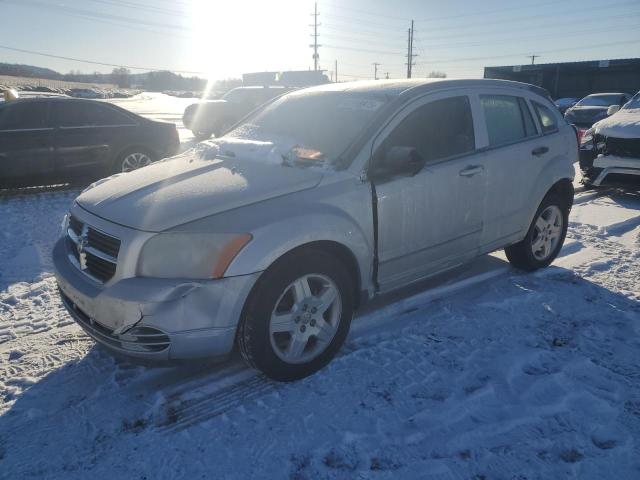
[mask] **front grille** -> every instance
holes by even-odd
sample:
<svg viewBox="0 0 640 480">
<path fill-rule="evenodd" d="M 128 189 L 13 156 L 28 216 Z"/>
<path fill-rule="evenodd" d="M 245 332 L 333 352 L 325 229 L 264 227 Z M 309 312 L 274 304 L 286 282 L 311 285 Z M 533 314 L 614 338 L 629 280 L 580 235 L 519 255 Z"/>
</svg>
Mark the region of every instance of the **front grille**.
<svg viewBox="0 0 640 480">
<path fill-rule="evenodd" d="M 60 290 L 59 292 L 62 300 L 66 307 L 71 313 L 77 322 L 92 336 L 98 341 L 107 345 L 117 348 L 134 352 L 144 352 L 153 353 L 160 352 L 170 347 L 170 340 L 167 334 L 160 330 L 153 327 L 145 326 L 136 326 L 127 331 L 123 334 L 119 335 L 114 334 L 113 330 L 101 324 L 89 316 L 81 309 L 66 295 Z"/>
<path fill-rule="evenodd" d="M 624 157 L 635 157 L 640 158 L 640 139 L 636 138 L 626 138 L 604 137 L 604 148 L 602 153 Z"/>
<path fill-rule="evenodd" d="M 67 231 L 66 241 L 70 258 L 76 267 L 97 281 L 103 283 L 108 281 L 114 276 L 117 265 L 117 260 L 121 243 L 119 239 L 84 223 L 72 215 L 69 220 L 69 225 Z"/>
</svg>

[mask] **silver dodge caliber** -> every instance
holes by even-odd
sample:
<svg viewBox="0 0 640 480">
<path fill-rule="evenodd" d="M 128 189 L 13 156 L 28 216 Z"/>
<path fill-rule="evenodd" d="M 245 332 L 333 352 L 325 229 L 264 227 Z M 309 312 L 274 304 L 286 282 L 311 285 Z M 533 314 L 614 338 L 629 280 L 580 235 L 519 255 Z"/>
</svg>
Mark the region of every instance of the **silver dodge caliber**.
<svg viewBox="0 0 640 480">
<path fill-rule="evenodd" d="M 551 264 L 563 245 L 573 196 L 572 178 L 579 151 L 575 135 L 543 90 L 530 85 L 496 80 L 407 80 L 332 84 L 289 93 L 256 110 L 220 138 L 200 144 L 188 152 L 129 173 L 115 175 L 91 185 L 75 201 L 64 222 L 63 233 L 54 249 L 54 261 L 61 297 L 71 315 L 92 338 L 114 352 L 146 359 L 170 360 L 227 355 L 236 345 L 248 363 L 275 380 L 295 380 L 326 366 L 344 342 L 355 310 L 369 299 L 455 267 L 503 247 L 511 264 L 531 271 Z"/>
</svg>

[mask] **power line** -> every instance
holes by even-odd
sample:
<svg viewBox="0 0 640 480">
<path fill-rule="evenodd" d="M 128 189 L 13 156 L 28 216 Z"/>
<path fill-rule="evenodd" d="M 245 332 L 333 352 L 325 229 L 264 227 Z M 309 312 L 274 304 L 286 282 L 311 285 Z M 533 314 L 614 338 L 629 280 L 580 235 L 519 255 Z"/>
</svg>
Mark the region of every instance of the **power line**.
<svg viewBox="0 0 640 480">
<path fill-rule="evenodd" d="M 480 60 L 488 60 L 526 56 L 527 56 L 527 53 L 513 53 L 511 54 L 497 55 L 486 57 L 474 57 L 450 59 L 432 60 L 428 63 L 434 64 L 453 63 Z M 584 45 L 576 47 L 563 48 L 559 49 L 541 50 L 538 53 L 552 53 L 577 50 L 594 48 L 612 46 L 627 44 L 637 44 L 637 40 L 633 40 L 629 41 L 623 41 L 619 42 L 603 43 L 592 45 Z"/>
<path fill-rule="evenodd" d="M 550 38 L 548 37 L 558 38 L 558 34 L 554 32 L 549 35 L 542 35 L 538 34 L 530 35 L 522 35 L 499 38 L 484 42 L 474 42 L 470 43 L 466 42 L 456 43 L 429 44 L 429 50 L 436 48 L 448 49 L 462 47 L 481 46 L 494 45 L 494 44 L 526 39 L 533 39 Z M 562 31 L 561 39 L 570 36 L 581 35 L 585 34 L 584 26 L 582 29 L 571 31 Z M 637 23 L 620 25 L 620 24 L 615 26 L 616 31 L 628 29 L 637 29 L 638 27 Z M 611 27 L 602 27 L 604 28 L 591 29 L 587 30 L 590 36 L 595 33 L 611 31 Z"/>
<path fill-rule="evenodd" d="M 76 58 L 45 53 L 2 45 L 0 45 L 0 49 L 3 49 L 18 52 L 59 59 L 97 65 L 121 68 L 125 68 L 134 70 L 155 71 L 169 71 L 174 73 L 191 74 L 197 75 L 201 74 L 205 74 L 205 72 L 197 71 L 192 71 L 176 70 L 164 68 L 145 67 L 108 63 Z"/>
</svg>

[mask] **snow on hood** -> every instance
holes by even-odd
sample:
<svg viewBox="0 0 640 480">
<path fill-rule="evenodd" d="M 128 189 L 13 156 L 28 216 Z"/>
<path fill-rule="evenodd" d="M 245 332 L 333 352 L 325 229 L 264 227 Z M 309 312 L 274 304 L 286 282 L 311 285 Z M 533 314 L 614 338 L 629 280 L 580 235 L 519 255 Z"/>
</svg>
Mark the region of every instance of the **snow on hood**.
<svg viewBox="0 0 640 480">
<path fill-rule="evenodd" d="M 158 232 L 198 219 L 279 196 L 314 187 L 320 182 L 324 172 L 318 169 L 292 167 L 277 161 L 275 152 L 265 160 L 264 154 L 274 150 L 273 144 L 267 146 L 265 142 L 234 143 L 234 156 L 222 156 L 227 147 L 212 142 L 215 146 L 201 145 L 180 155 L 125 174 L 119 174 L 97 182 L 85 190 L 76 200 L 81 207 L 93 214 L 119 224 L 141 230 Z"/>
<path fill-rule="evenodd" d="M 610 116 L 594 124 L 595 132 L 601 135 L 619 138 L 640 138 L 640 108 L 625 108 Z"/>
</svg>

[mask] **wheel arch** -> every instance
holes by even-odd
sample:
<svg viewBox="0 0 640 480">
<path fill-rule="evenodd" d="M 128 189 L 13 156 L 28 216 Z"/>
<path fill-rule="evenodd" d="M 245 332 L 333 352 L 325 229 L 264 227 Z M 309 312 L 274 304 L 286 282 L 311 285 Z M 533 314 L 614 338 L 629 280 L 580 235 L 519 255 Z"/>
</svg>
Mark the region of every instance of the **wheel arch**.
<svg viewBox="0 0 640 480">
<path fill-rule="evenodd" d="M 303 253 L 311 253 L 315 251 L 320 251 L 326 253 L 335 257 L 345 264 L 351 278 L 352 282 L 354 300 L 356 309 L 361 304 L 362 292 L 361 270 L 355 255 L 349 247 L 335 240 L 317 240 L 299 245 L 287 251 L 278 257 L 268 266 L 267 270 L 271 269 L 278 263 L 287 261 L 291 256 Z"/>
<path fill-rule="evenodd" d="M 566 202 L 565 205 L 570 209 L 573 203 L 574 189 L 572 179 L 566 176 L 558 176 L 551 186 L 544 190 L 539 190 L 531 194 L 536 201 L 531 203 L 528 214 L 525 218 L 526 222 L 522 227 L 523 236 L 527 232 L 536 213 L 539 206 L 546 197 L 551 194 L 557 194 Z"/>
<path fill-rule="evenodd" d="M 566 178 L 562 178 L 552 185 L 543 198 L 551 194 L 556 195 L 562 199 L 566 206 L 570 208 L 573 204 L 573 200 L 575 191 L 573 183 L 570 179 Z"/>
</svg>

